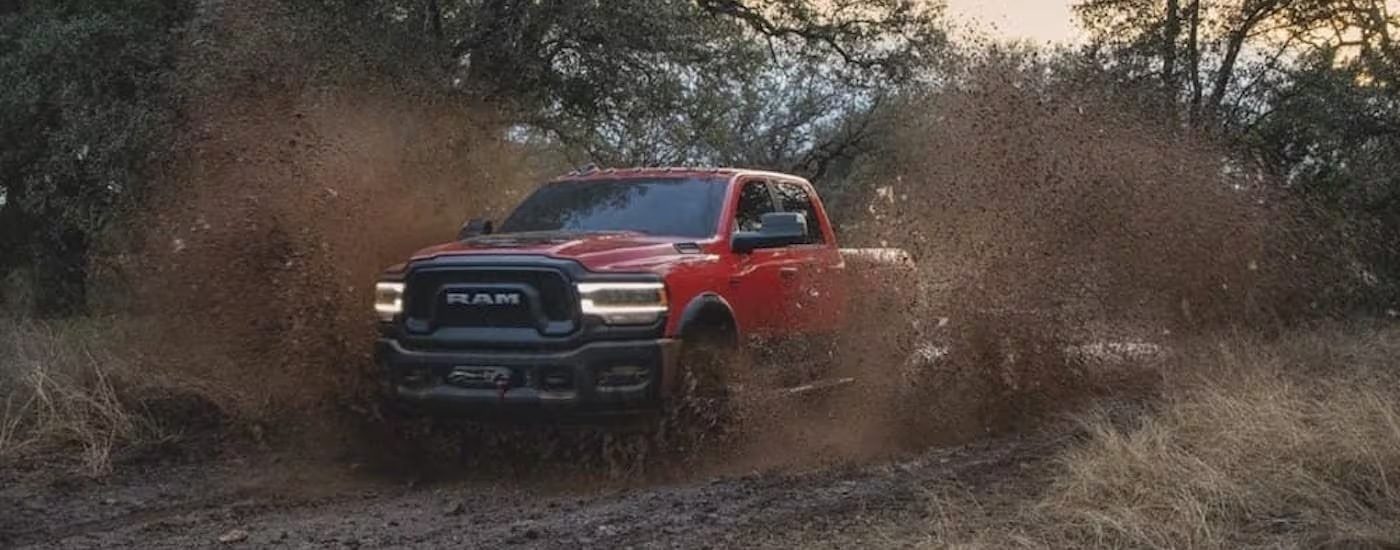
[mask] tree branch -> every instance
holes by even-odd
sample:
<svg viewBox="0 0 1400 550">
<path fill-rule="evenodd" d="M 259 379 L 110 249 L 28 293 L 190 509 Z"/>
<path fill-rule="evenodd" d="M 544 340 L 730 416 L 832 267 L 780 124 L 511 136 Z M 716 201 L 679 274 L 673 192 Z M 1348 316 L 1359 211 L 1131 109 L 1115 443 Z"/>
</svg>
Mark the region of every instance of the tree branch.
<svg viewBox="0 0 1400 550">
<path fill-rule="evenodd" d="M 1234 74 L 1235 67 L 1246 40 L 1255 26 L 1274 13 L 1282 4 L 1282 0 L 1259 0 L 1258 2 L 1248 3 L 1244 6 L 1244 15 L 1239 26 L 1228 34 L 1225 49 L 1225 56 L 1216 74 L 1208 104 L 1209 113 L 1212 118 L 1217 117 Z"/>
<path fill-rule="evenodd" d="M 859 36 L 859 26 L 873 26 L 882 25 L 880 21 L 864 19 L 853 19 L 834 24 L 814 24 L 810 26 L 800 27 L 780 24 L 739 0 L 696 0 L 696 5 L 707 12 L 732 18 L 743 23 L 756 32 L 762 35 L 775 38 L 798 38 L 810 43 L 822 44 L 837 54 L 845 63 L 862 68 L 874 68 L 888 66 L 883 60 L 873 59 L 863 59 L 852 53 L 841 41 L 842 37 Z"/>
<path fill-rule="evenodd" d="M 1163 60 L 1163 67 L 1162 74 L 1164 87 L 1173 97 L 1173 106 L 1178 93 L 1177 70 L 1177 49 L 1181 26 L 1179 6 L 1179 0 L 1166 0 L 1166 23 L 1164 27 L 1162 50 Z"/>
<path fill-rule="evenodd" d="M 1190 22 L 1188 46 L 1188 59 L 1191 82 L 1191 95 L 1189 111 L 1189 116 L 1192 126 L 1200 124 L 1201 109 L 1203 98 L 1203 84 L 1200 69 L 1201 56 L 1200 51 L 1201 0 L 1193 0 L 1190 10 Z"/>
</svg>

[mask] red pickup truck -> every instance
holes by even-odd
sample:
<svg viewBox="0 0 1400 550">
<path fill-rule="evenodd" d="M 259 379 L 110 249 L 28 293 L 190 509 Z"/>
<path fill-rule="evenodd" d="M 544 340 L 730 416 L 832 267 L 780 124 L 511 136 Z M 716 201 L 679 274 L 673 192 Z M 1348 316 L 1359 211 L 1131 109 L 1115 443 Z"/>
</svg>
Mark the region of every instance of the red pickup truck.
<svg viewBox="0 0 1400 550">
<path fill-rule="evenodd" d="M 375 307 L 380 325 L 375 357 L 388 379 L 392 400 L 437 415 L 572 418 L 714 406 L 751 374 L 762 370 L 775 390 L 818 386 L 834 377 L 833 349 L 853 323 L 884 323 L 900 340 L 888 348 L 895 359 L 912 351 L 913 341 L 899 321 L 907 304 L 897 291 L 912 284 L 913 265 L 906 253 L 893 249 L 840 249 L 824 206 L 809 181 L 792 175 L 755 170 L 671 168 L 589 169 L 557 178 L 534 191 L 497 226 L 477 219 L 465 224 L 457 241 L 427 248 L 384 272 L 376 286 Z M 746 363 L 734 360 L 757 350 L 783 350 Z"/>
</svg>

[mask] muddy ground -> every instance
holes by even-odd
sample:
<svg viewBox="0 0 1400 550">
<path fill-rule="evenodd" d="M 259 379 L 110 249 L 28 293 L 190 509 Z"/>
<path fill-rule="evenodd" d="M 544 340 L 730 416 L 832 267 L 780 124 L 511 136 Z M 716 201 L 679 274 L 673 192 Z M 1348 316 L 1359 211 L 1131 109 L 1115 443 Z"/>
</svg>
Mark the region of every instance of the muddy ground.
<svg viewBox="0 0 1400 550">
<path fill-rule="evenodd" d="M 1034 491 L 1036 469 L 1073 435 L 1065 425 L 1049 429 L 931 450 L 891 461 L 805 471 L 775 471 L 697 479 L 641 488 L 621 483 L 573 489 L 548 481 L 521 479 L 463 479 L 425 483 L 406 477 L 358 473 L 349 465 L 288 464 L 273 457 L 226 459 L 214 465 L 163 467 L 127 473 L 103 482 L 11 483 L 0 489 L 0 542 L 16 548 L 217 548 L 354 548 L 358 547 L 471 548 L 660 548 L 779 547 L 873 543 L 917 542 L 927 536 L 937 510 L 926 497 L 928 488 L 953 484 L 982 494 L 1024 494 L 1023 489 L 1005 491 L 1004 484 L 1021 484 Z M 902 526 L 903 532 L 869 532 L 874 524 Z"/>
<path fill-rule="evenodd" d="M 1078 427 L 1066 414 L 1053 414 L 1036 425 L 998 434 L 965 436 L 961 441 L 882 454 L 815 460 L 795 442 L 775 437 L 742 460 L 704 466 L 645 480 L 598 471 L 596 476 L 581 475 L 566 462 L 532 464 L 528 474 L 499 467 L 450 466 L 422 469 L 368 465 L 357 456 L 309 459 L 306 450 L 224 451 L 216 456 L 127 466 L 99 481 L 32 473 L 0 474 L 0 547 L 31 548 L 388 548 L 669 548 L 909 546 L 935 538 L 940 501 L 931 495 L 950 488 L 979 496 L 979 504 L 992 514 L 1001 498 L 1009 505 L 1038 491 L 1051 457 L 1076 439 Z M 1150 360 L 1120 353 L 1103 373 L 1143 372 Z M 1126 414 L 1128 401 L 1094 399 L 1076 408 L 1107 405 Z"/>
</svg>

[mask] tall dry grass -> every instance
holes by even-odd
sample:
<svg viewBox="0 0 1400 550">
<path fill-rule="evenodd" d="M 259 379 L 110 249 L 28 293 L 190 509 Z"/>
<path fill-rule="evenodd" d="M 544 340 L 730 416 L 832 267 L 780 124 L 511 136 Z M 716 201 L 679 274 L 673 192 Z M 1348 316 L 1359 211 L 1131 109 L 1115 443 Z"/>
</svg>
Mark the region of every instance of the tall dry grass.
<svg viewBox="0 0 1400 550">
<path fill-rule="evenodd" d="M 1056 457 L 1052 478 L 1025 483 L 1042 487 L 1036 495 L 960 495 L 941 490 L 934 502 L 936 522 L 925 545 L 942 548 L 1026 547 L 1191 548 L 1392 548 L 1400 546 L 1400 388 L 1395 364 L 1400 350 L 1400 330 L 1355 327 L 1300 334 L 1268 343 L 1245 337 L 1216 338 L 1183 356 L 1177 372 L 1167 374 L 1169 388 L 1152 413 L 1126 422 L 1121 415 L 1100 412 L 1084 417 L 1085 439 Z M 974 504 L 987 501 L 1011 503 L 992 513 Z"/>
<path fill-rule="evenodd" d="M 1400 396 L 1395 369 L 1400 333 L 1328 333 L 1268 345 L 1245 342 L 1223 342 L 1202 359 L 1203 369 L 1191 375 L 1183 387 L 1170 395 L 1161 413 L 1125 429 L 1104 416 L 1088 419 L 1089 443 L 1064 455 L 1065 471 L 1041 506 L 1057 523 L 1063 537 L 1102 546 L 1236 548 L 1243 546 L 1312 546 L 1343 541 L 1383 541 L 1400 545 Z"/>
<path fill-rule="evenodd" d="M 40 322 L 0 317 L 0 468 L 24 468 L 40 465 L 53 472 L 67 471 L 96 477 L 110 472 L 117 458 L 125 453 L 178 439 L 185 420 L 177 417 L 192 410 L 177 411 L 171 406 L 185 398 L 188 390 L 175 391 L 175 380 L 140 371 L 130 359 L 119 352 L 117 332 L 109 319 L 97 319 L 63 322 Z"/>
</svg>

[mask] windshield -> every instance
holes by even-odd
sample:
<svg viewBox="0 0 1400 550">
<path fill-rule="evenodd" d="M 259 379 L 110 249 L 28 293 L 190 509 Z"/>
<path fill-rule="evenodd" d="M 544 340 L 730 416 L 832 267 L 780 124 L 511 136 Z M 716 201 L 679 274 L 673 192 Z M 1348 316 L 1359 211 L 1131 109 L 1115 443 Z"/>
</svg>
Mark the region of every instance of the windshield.
<svg viewBox="0 0 1400 550">
<path fill-rule="evenodd" d="M 601 231 L 631 231 L 654 235 L 705 238 L 713 236 L 726 186 L 713 179 L 658 178 L 654 179 L 620 178 L 614 179 L 550 183 L 536 190 L 505 220 L 499 229 L 501 233 L 552 231 L 582 232 Z"/>
</svg>

